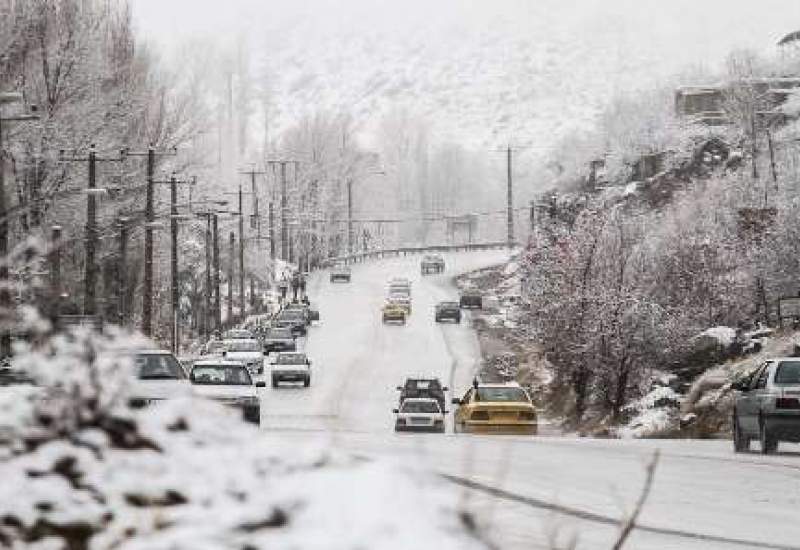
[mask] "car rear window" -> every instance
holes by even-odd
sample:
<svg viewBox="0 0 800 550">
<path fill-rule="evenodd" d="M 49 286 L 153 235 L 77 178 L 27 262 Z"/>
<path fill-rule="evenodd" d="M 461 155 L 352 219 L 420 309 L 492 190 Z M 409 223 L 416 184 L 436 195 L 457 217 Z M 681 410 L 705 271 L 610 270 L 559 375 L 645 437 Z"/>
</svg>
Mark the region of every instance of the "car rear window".
<svg viewBox="0 0 800 550">
<path fill-rule="evenodd" d="M 183 369 L 178 362 L 172 355 L 164 354 L 139 354 L 136 358 L 136 363 L 138 367 L 138 378 L 142 380 L 156 380 L 177 379 L 181 380 L 186 379 L 186 375 Z"/>
<path fill-rule="evenodd" d="M 481 387 L 477 391 L 476 401 L 491 402 L 529 402 L 527 395 L 521 388 L 507 387 Z"/>
<path fill-rule="evenodd" d="M 779 364 L 776 371 L 774 383 L 777 385 L 800 385 L 800 361 L 784 361 Z"/>
<path fill-rule="evenodd" d="M 439 413 L 440 411 L 437 401 L 407 401 L 402 402 L 401 412 L 406 413 Z"/>
<path fill-rule="evenodd" d="M 288 329 L 271 329 L 267 334 L 267 338 L 282 339 L 292 339 L 291 331 Z"/>
<path fill-rule="evenodd" d="M 275 364 L 288 365 L 302 365 L 306 363 L 307 359 L 305 354 L 279 354 L 275 360 Z"/>
</svg>

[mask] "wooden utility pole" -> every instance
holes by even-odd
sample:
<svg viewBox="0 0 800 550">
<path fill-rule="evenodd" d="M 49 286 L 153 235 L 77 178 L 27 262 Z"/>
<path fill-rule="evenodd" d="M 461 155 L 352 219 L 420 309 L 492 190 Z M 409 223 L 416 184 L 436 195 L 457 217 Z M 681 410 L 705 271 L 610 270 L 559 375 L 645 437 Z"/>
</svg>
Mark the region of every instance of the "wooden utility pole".
<svg viewBox="0 0 800 550">
<path fill-rule="evenodd" d="M 214 299 L 214 326 L 215 330 L 221 331 L 222 327 L 221 314 L 220 267 L 220 251 L 219 244 L 218 215 L 213 213 L 212 220 L 212 236 L 213 258 L 213 277 Z"/>
<path fill-rule="evenodd" d="M 235 234 L 232 230 L 229 235 L 229 250 L 228 273 L 228 290 L 227 313 L 227 326 L 233 326 L 233 296 L 234 276 L 235 254 Z"/>
<path fill-rule="evenodd" d="M 154 278 L 153 273 L 153 233 L 155 222 L 155 210 L 154 206 L 155 196 L 155 172 L 156 158 L 164 156 L 174 156 L 178 153 L 176 148 L 157 152 L 151 144 L 146 151 L 125 151 L 125 156 L 140 157 L 146 157 L 146 185 L 145 208 L 144 243 L 144 267 L 142 313 L 142 332 L 147 336 L 152 335 L 153 291 Z"/>
<path fill-rule="evenodd" d="M 127 248 L 128 232 L 127 219 L 121 218 L 118 222 L 119 236 L 119 246 L 117 267 L 118 287 L 118 310 L 119 324 L 123 327 L 127 325 L 127 256 Z"/>
<path fill-rule="evenodd" d="M 281 234 L 281 252 L 280 256 L 282 260 L 288 261 L 289 257 L 288 210 L 287 179 L 286 166 L 293 163 L 296 177 L 299 165 L 299 161 L 289 160 L 272 160 L 267 162 L 267 166 L 279 166 L 280 170 L 280 212 L 281 226 L 280 230 Z"/>
<path fill-rule="evenodd" d="M 507 242 L 510 249 L 514 244 L 514 221 L 513 198 L 512 164 L 512 149 L 510 144 L 507 149 Z"/>
<path fill-rule="evenodd" d="M 85 231 L 84 298 L 83 314 L 89 316 L 97 315 L 96 293 L 97 281 L 97 274 L 96 255 L 98 242 L 97 219 L 97 195 L 103 193 L 106 189 L 98 189 L 96 183 L 96 167 L 98 162 L 120 162 L 124 160 L 127 154 L 125 150 L 121 150 L 119 157 L 105 158 L 98 157 L 94 144 L 91 144 L 87 157 L 67 157 L 62 149 L 59 153 L 59 162 L 88 162 L 88 180 L 86 192 L 87 198 L 87 204 L 86 208 L 87 216 Z"/>
</svg>

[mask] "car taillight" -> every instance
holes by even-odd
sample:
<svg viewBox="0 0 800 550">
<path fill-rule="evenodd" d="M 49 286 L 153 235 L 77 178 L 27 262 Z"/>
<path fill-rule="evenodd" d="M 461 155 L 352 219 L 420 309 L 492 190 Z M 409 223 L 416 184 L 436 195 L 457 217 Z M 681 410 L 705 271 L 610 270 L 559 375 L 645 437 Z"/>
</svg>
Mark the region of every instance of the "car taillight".
<svg viewBox="0 0 800 550">
<path fill-rule="evenodd" d="M 475 420 L 488 421 L 490 417 L 489 416 L 489 412 L 487 411 L 474 411 L 471 415 L 471 420 Z"/>
<path fill-rule="evenodd" d="M 536 420 L 536 413 L 532 411 L 520 411 L 519 416 L 520 420 L 529 421 L 531 421 Z"/>
<path fill-rule="evenodd" d="M 800 409 L 800 401 L 798 398 L 794 398 L 781 397 L 776 399 L 775 404 L 776 409 Z"/>
</svg>

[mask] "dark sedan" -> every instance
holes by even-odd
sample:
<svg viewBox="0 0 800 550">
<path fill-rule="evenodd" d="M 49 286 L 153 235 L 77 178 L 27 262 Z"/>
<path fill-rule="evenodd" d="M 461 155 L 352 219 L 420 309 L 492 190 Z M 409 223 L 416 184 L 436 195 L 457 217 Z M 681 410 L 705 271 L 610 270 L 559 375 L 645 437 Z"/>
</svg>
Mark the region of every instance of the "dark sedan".
<svg viewBox="0 0 800 550">
<path fill-rule="evenodd" d="M 442 322 L 445 320 L 450 320 L 460 324 L 461 320 L 461 310 L 458 302 L 445 301 L 436 305 L 435 312 L 435 320 L 437 323 Z"/>
<path fill-rule="evenodd" d="M 461 294 L 459 303 L 461 308 L 469 308 L 482 309 L 483 299 L 481 292 L 476 289 L 465 289 Z"/>
<path fill-rule="evenodd" d="M 262 342 L 264 351 L 268 353 L 275 352 L 291 352 L 296 351 L 296 340 L 290 328 L 271 328 L 266 332 Z"/>
</svg>

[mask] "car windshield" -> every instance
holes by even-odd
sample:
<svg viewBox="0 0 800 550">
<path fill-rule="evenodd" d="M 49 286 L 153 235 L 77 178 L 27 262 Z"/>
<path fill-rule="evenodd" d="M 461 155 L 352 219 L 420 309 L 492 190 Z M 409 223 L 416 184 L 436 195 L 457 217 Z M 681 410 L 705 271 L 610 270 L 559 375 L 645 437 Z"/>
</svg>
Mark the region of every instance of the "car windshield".
<svg viewBox="0 0 800 550">
<path fill-rule="evenodd" d="M 459 308 L 459 304 L 455 302 L 443 302 L 439 304 L 441 308 Z"/>
<path fill-rule="evenodd" d="M 267 338 L 278 339 L 291 339 L 292 337 L 290 329 L 278 328 L 280 329 L 271 329 L 267 334 Z"/>
<path fill-rule="evenodd" d="M 298 365 L 305 364 L 307 360 L 306 356 L 303 354 L 279 354 L 275 360 L 275 364 L 288 365 Z"/>
<path fill-rule="evenodd" d="M 225 349 L 229 352 L 260 352 L 261 350 L 259 343 L 255 340 L 233 340 L 225 343 Z"/>
<path fill-rule="evenodd" d="M 774 383 L 777 385 L 800 385 L 800 361 L 784 361 L 779 364 L 776 373 Z"/>
<path fill-rule="evenodd" d="M 491 402 L 529 402 L 527 395 L 523 389 L 514 387 L 483 387 L 477 389 L 476 401 Z"/>
<path fill-rule="evenodd" d="M 138 368 L 138 378 L 141 380 L 150 380 L 169 379 L 182 380 L 186 378 L 185 372 L 176 359 L 171 354 L 139 354 L 136 358 L 136 364 Z"/>
<path fill-rule="evenodd" d="M 247 370 L 243 367 L 238 365 L 196 365 L 191 372 L 191 380 L 192 384 L 207 385 L 252 385 L 252 381 Z"/>
<path fill-rule="evenodd" d="M 440 409 L 436 401 L 413 401 L 407 400 L 403 402 L 400 411 L 404 413 L 439 413 Z"/>
</svg>

